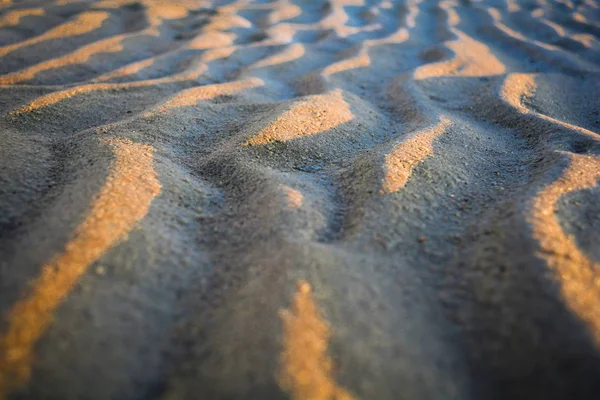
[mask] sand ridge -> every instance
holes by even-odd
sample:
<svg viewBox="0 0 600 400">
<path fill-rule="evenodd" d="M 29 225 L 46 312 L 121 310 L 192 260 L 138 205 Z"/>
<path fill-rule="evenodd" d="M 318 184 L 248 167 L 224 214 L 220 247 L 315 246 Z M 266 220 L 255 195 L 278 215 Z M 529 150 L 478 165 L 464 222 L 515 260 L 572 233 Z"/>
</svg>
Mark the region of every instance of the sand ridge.
<svg viewBox="0 0 600 400">
<path fill-rule="evenodd" d="M 122 140 L 107 140 L 107 144 L 113 147 L 116 159 L 105 186 L 92 205 L 89 214 L 73 235 L 73 240 L 66 244 L 64 251 L 42 267 L 41 275 L 31 286 L 24 298 L 13 307 L 9 315 L 7 332 L 0 340 L 2 359 L 0 363 L 0 397 L 4 397 L 11 389 L 17 388 L 27 382 L 33 360 L 33 346 L 51 323 L 53 311 L 75 286 L 80 276 L 109 248 L 118 243 L 147 212 L 151 201 L 160 192 L 160 185 L 156 179 L 152 163 L 152 148 Z"/>
<path fill-rule="evenodd" d="M 600 145 L 600 5 L 597 1 L 359 0 L 302 1 L 102 0 L 0 1 L 0 398 L 105 398 L 418 399 L 595 399 L 600 388 L 600 319 L 598 312 Z"/>
</svg>

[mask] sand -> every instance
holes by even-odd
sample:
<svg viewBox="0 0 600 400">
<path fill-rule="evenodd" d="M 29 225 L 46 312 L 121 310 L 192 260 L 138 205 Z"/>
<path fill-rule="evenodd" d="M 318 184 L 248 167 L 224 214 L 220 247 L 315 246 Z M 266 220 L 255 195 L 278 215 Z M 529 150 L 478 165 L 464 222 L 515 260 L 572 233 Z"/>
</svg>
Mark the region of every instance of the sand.
<svg viewBox="0 0 600 400">
<path fill-rule="evenodd" d="M 412 1 L 329 0 L 138 1 L 0 0 L 0 399 L 292 399 L 296 400 L 419 399 L 597 399 L 600 388 L 600 6 L 596 0 Z"/>
</svg>

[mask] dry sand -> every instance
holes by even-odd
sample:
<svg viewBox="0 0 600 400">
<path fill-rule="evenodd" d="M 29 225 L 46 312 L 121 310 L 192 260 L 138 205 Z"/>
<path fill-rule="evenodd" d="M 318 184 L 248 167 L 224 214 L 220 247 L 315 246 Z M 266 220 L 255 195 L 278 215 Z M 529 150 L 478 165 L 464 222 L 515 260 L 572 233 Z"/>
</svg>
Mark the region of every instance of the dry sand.
<svg viewBox="0 0 600 400">
<path fill-rule="evenodd" d="M 597 399 L 600 392 L 600 5 L 597 0 L 390 1 L 350 0 L 205 1 L 201 0 L 2 1 L 0 8 L 0 399 L 291 399 L 298 400 L 415 399 Z"/>
</svg>

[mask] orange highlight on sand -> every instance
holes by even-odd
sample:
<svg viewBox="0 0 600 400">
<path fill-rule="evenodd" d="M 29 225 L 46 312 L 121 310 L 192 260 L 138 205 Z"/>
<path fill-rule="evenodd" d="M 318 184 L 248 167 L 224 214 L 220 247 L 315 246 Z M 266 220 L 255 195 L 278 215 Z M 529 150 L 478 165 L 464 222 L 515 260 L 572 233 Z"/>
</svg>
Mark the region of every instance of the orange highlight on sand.
<svg viewBox="0 0 600 400">
<path fill-rule="evenodd" d="M 593 261 L 582 252 L 577 245 L 574 238 L 564 232 L 556 215 L 557 203 L 560 197 L 571 192 L 592 188 L 600 182 L 600 157 L 570 154 L 570 166 L 565 170 L 562 176 L 539 192 L 533 203 L 532 217 L 533 235 L 538 241 L 540 245 L 539 255 L 555 273 L 564 299 L 572 311 L 587 323 L 596 342 L 600 345 L 600 272 L 600 264 Z"/>
<path fill-rule="evenodd" d="M 328 324 L 320 316 L 312 298 L 310 284 L 300 280 L 292 306 L 290 310 L 284 310 L 280 313 L 284 326 L 283 351 L 281 355 L 281 363 L 282 367 L 279 378 L 280 386 L 296 400 L 350 400 L 355 399 L 350 393 L 336 383 L 332 376 L 333 362 L 327 354 L 327 347 L 331 334 L 331 330 Z"/>
<path fill-rule="evenodd" d="M 42 267 L 41 276 L 33 282 L 27 295 L 13 307 L 8 316 L 8 330 L 4 336 L 0 338 L 0 400 L 11 391 L 25 384 L 30 377 L 33 360 L 34 345 L 51 325 L 53 312 L 74 287 L 90 265 L 96 261 L 108 250 L 119 242 L 147 213 L 153 198 L 157 196 L 161 188 L 152 164 L 152 147 L 120 139 L 107 140 L 116 157 L 104 186 L 93 203 L 89 213 L 83 222 L 76 230 L 71 241 L 66 244 L 64 251 L 56 256 L 47 264 Z"/>
<path fill-rule="evenodd" d="M 0 19 L 0 28 L 4 28 L 18 25 L 22 18 L 30 16 L 45 16 L 45 11 L 41 8 L 33 8 L 29 9 L 22 9 L 18 10 L 10 11 L 3 15 Z M 4 2 L 0 1 L 0 5 Z"/>
<path fill-rule="evenodd" d="M 348 103 L 344 100 L 342 91 L 338 89 L 325 94 L 307 96 L 291 103 L 288 109 L 283 112 L 271 123 L 258 133 L 247 140 L 244 145 L 264 145 L 274 141 L 287 141 L 321 133 L 339 126 L 352 120 L 354 116 Z"/>
<path fill-rule="evenodd" d="M 385 157 L 384 172 L 381 187 L 379 191 L 380 194 L 388 194 L 396 192 L 400 190 L 405 186 L 409 179 L 413 168 L 433 152 L 433 141 L 442 134 L 450 125 L 450 120 L 443 116 L 438 123 L 412 134 L 404 141 L 396 145 L 390 153 Z"/>
<path fill-rule="evenodd" d="M 0 56 L 3 56 L 17 49 L 50 40 L 55 39 L 59 39 L 86 34 L 101 27 L 102 23 L 109 18 L 109 13 L 97 11 L 93 12 L 83 13 L 74 18 L 74 19 L 56 27 L 41 35 L 34 38 L 3 47 L 0 47 Z"/>
</svg>

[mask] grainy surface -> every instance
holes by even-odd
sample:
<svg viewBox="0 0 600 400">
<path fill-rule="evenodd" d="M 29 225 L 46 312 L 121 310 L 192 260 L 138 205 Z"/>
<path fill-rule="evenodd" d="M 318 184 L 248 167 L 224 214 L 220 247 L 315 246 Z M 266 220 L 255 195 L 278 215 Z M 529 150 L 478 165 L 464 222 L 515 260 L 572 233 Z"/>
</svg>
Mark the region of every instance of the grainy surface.
<svg viewBox="0 0 600 400">
<path fill-rule="evenodd" d="M 600 5 L 596 0 L 392 1 L 349 0 L 205 1 L 200 0 L 4 1 L 0 5 L 0 399 L 294 399 L 298 400 L 395 399 L 597 399 L 600 386 Z"/>
</svg>

